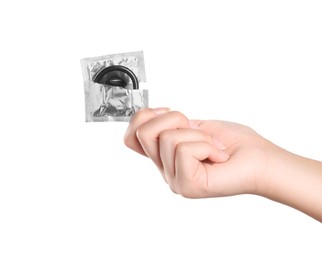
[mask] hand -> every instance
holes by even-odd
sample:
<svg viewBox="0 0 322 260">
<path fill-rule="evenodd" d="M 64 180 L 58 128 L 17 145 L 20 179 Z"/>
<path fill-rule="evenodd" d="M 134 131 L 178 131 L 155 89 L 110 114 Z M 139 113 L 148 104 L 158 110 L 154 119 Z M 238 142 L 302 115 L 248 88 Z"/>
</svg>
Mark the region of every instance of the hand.
<svg viewBox="0 0 322 260">
<path fill-rule="evenodd" d="M 266 152 L 275 146 L 248 127 L 230 122 L 216 121 L 188 120 L 181 112 L 169 111 L 163 107 L 158 109 L 146 109 L 138 111 L 132 120 L 124 137 L 124 141 L 127 146 L 137 152 L 148 157 L 156 164 L 165 180 L 174 192 L 190 198 L 214 197 L 250 193 L 257 194 L 260 187 L 258 180 L 266 173 L 267 157 Z"/>
<path fill-rule="evenodd" d="M 147 109 L 137 112 L 130 123 L 124 138 L 125 144 L 135 151 L 152 159 L 160 171 L 165 180 L 173 191 L 189 198 L 199 198 L 225 196 L 247 193 L 259 195 L 279 202 L 297 209 L 322 222 L 322 163 L 314 160 L 296 155 L 277 146 L 262 137 L 247 126 L 221 121 L 188 120 L 182 113 L 162 108 L 156 109 Z"/>
</svg>

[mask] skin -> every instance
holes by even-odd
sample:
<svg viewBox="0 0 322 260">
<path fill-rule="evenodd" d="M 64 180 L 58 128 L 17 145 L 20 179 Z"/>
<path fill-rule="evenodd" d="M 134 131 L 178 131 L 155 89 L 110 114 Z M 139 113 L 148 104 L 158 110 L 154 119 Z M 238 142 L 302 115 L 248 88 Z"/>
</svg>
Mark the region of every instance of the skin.
<svg viewBox="0 0 322 260">
<path fill-rule="evenodd" d="M 149 157 L 156 165 L 172 191 L 187 198 L 205 198 L 236 195 L 241 194 L 256 194 L 292 207 L 322 222 L 322 162 L 313 160 L 296 155 L 277 146 L 264 138 L 247 126 L 229 122 L 212 120 L 190 120 L 180 112 L 170 110 L 166 108 L 139 110 L 131 121 L 124 137 L 124 142 L 128 147 L 142 155 Z"/>
</svg>

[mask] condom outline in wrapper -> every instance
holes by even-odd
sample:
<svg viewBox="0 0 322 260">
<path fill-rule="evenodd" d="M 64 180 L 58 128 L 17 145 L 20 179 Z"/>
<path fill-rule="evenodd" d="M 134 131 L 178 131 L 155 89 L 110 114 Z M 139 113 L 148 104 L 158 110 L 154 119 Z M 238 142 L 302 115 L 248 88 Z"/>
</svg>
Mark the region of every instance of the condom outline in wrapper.
<svg viewBox="0 0 322 260">
<path fill-rule="evenodd" d="M 148 107 L 148 89 L 139 89 L 139 83 L 146 82 L 143 52 L 134 52 L 108 55 L 104 56 L 82 59 L 81 62 L 83 72 L 85 93 L 85 100 L 86 122 L 121 121 L 128 122 L 135 113 L 139 109 Z"/>
</svg>

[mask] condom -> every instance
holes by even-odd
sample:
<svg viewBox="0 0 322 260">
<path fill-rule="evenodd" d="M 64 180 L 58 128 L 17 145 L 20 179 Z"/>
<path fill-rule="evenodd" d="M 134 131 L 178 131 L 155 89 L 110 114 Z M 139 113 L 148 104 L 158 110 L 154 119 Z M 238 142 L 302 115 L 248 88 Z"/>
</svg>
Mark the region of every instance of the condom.
<svg viewBox="0 0 322 260">
<path fill-rule="evenodd" d="M 126 53 L 114 54 L 90 58 L 86 58 L 81 60 L 84 81 L 85 99 L 85 120 L 88 122 L 99 122 L 122 121 L 128 122 L 135 113 L 140 109 L 148 107 L 148 90 L 143 88 L 141 83 L 146 82 L 143 52 L 132 52 Z"/>
</svg>

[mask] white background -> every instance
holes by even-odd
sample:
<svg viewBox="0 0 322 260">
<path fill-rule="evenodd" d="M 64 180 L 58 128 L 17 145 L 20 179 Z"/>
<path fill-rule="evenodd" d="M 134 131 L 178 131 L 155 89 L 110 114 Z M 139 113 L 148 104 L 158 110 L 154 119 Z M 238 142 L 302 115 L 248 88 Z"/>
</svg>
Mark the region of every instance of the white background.
<svg viewBox="0 0 322 260">
<path fill-rule="evenodd" d="M 93 1 L 7 1 L 0 4 L 1 47 L 0 52 L 1 89 L 0 98 L 1 131 L 0 142 L 0 259 L 248 259 L 321 259 L 322 224 L 291 208 L 260 197 L 247 195 L 203 200 L 189 200 L 172 194 L 151 162 L 127 149 L 122 140 L 127 123 L 85 123 L 83 81 L 80 63 L 82 58 L 122 52 L 144 50 L 151 107 L 166 106 L 183 112 L 191 118 L 230 120 L 249 125 L 270 140 L 291 151 L 318 160 L 322 159 L 321 91 L 322 81 L 322 8 L 321 1 L 228 1 Z"/>
</svg>

